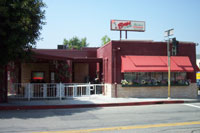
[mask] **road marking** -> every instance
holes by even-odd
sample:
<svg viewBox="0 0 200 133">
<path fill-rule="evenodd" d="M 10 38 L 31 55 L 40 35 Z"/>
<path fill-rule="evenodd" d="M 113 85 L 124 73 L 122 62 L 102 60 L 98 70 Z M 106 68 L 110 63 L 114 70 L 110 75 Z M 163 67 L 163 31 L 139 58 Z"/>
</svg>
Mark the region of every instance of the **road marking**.
<svg viewBox="0 0 200 133">
<path fill-rule="evenodd" d="M 128 126 L 112 127 L 108 128 L 104 128 L 88 129 L 77 130 L 59 131 L 52 131 L 40 132 L 36 132 L 39 133 L 83 133 L 87 132 L 86 133 L 98 131 L 107 131 L 122 130 L 138 129 L 149 128 L 165 127 L 179 126 L 192 125 L 200 125 L 200 121 L 192 121 L 194 122 L 189 122 L 173 123 L 168 123 L 158 124 L 148 125 L 144 125 Z"/>
<path fill-rule="evenodd" d="M 200 106 L 198 106 L 191 104 L 183 104 L 185 105 L 193 107 L 200 108 Z"/>
</svg>

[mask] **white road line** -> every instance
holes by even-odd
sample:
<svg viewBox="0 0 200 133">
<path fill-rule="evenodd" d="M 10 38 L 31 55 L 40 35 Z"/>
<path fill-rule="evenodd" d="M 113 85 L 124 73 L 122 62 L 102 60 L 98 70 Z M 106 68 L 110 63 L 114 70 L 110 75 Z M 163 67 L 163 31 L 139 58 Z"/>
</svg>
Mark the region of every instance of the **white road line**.
<svg viewBox="0 0 200 133">
<path fill-rule="evenodd" d="M 191 104 L 183 104 L 185 105 L 198 108 L 200 109 L 200 106 L 198 106 Z"/>
</svg>

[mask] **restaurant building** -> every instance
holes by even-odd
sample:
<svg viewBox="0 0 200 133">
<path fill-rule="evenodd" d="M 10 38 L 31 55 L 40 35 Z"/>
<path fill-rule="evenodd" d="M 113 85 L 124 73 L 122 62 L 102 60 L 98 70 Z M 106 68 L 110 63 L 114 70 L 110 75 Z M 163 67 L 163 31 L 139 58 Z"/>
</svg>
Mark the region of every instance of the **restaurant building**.
<svg viewBox="0 0 200 133">
<path fill-rule="evenodd" d="M 146 98 L 164 98 L 168 97 L 167 81 L 168 77 L 167 42 L 159 42 L 140 40 L 113 40 L 99 48 L 82 48 L 81 50 L 69 49 L 33 49 L 33 59 L 23 62 L 10 63 L 8 69 L 8 87 L 11 88 L 13 83 L 90 83 L 91 84 L 96 83 L 100 83 L 104 84 L 103 95 L 111 97 L 123 97 Z M 175 46 L 170 43 L 171 59 L 171 98 L 197 98 L 196 73 L 196 52 L 195 43 L 189 42 L 180 42 Z"/>
<path fill-rule="evenodd" d="M 167 42 L 141 41 L 130 41 L 112 41 L 108 44 L 102 47 L 97 50 L 97 57 L 103 58 L 103 69 L 105 88 L 105 94 L 106 94 L 112 97 L 143 97 L 147 98 L 152 97 L 167 97 L 168 92 L 167 87 L 168 72 L 167 53 Z M 171 58 L 171 97 L 176 98 L 196 98 L 197 94 L 196 79 L 195 75 L 196 69 L 195 44 L 187 42 L 179 42 L 176 47 L 170 44 Z"/>
</svg>

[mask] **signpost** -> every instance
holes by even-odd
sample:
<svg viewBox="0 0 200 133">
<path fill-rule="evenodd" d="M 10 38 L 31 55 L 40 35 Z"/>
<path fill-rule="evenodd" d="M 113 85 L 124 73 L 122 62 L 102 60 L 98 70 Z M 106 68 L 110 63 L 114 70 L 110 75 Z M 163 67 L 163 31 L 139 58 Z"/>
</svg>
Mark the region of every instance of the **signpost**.
<svg viewBox="0 0 200 133">
<path fill-rule="evenodd" d="M 131 31 L 144 32 L 145 30 L 145 22 L 143 21 L 138 21 L 122 20 L 111 20 L 111 22 L 110 26 L 111 30 L 120 31 L 120 41 L 121 39 L 121 31 L 125 31 L 126 33 L 125 35 L 126 37 L 127 40 L 127 31 Z"/>
<path fill-rule="evenodd" d="M 170 87 L 171 87 L 170 72 L 171 68 L 169 67 L 171 67 L 170 62 L 171 64 L 170 59 L 170 45 L 169 47 L 170 40 L 169 36 L 172 36 L 174 33 L 174 29 L 170 29 L 170 30 L 165 31 L 165 37 L 168 37 L 167 44 L 167 48 L 168 62 L 168 98 L 169 100 L 171 96 L 171 92 Z"/>
<path fill-rule="evenodd" d="M 172 36 L 174 33 L 174 29 L 170 29 L 170 30 L 165 31 L 164 35 L 165 34 L 164 36 L 167 37 Z"/>
</svg>

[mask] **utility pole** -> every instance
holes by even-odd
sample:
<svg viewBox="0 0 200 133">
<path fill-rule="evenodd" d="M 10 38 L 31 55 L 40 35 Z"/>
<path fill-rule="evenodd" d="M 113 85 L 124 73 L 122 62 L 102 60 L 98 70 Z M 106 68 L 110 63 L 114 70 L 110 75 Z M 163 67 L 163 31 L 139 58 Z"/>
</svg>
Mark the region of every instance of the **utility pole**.
<svg viewBox="0 0 200 133">
<path fill-rule="evenodd" d="M 170 53 L 170 38 L 168 38 L 174 34 L 174 29 L 170 29 L 170 30 L 165 31 L 165 37 L 168 37 L 167 44 L 167 49 L 168 63 L 168 99 L 172 98 L 171 97 L 171 81 L 170 76 L 171 78 L 170 74 L 171 76 L 171 68 Z"/>
</svg>

